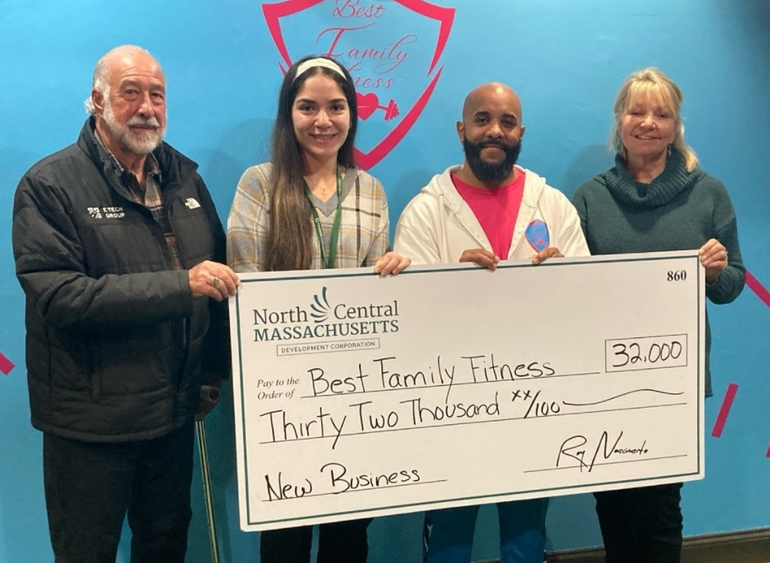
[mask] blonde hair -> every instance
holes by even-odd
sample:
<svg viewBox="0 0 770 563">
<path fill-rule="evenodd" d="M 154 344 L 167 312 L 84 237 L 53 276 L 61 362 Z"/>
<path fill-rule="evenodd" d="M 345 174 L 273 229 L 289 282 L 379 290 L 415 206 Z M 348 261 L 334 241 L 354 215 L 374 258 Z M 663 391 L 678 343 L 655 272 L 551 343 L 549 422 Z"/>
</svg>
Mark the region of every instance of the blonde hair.
<svg viewBox="0 0 770 563">
<path fill-rule="evenodd" d="M 698 159 L 696 153 L 684 140 L 684 125 L 680 113 L 680 107 L 683 101 L 683 95 L 679 87 L 663 72 L 655 68 L 650 67 L 638 71 L 632 74 L 626 79 L 617 95 L 614 106 L 615 123 L 610 135 L 610 147 L 627 161 L 627 151 L 622 141 L 619 129 L 619 124 L 623 116 L 634 100 L 640 96 L 651 95 L 655 96 L 673 112 L 677 125 L 673 146 L 683 155 L 688 173 L 698 167 Z"/>
</svg>

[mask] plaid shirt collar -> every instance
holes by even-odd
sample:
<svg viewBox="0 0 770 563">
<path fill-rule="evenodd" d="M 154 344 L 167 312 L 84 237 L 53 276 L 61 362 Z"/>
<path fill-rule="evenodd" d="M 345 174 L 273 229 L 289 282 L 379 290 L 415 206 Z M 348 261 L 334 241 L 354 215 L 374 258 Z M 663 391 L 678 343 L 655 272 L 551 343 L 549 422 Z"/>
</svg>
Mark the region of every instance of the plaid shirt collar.
<svg viewBox="0 0 770 563">
<path fill-rule="evenodd" d="M 134 180 L 133 182 L 128 181 L 124 174 L 128 171 L 119 161 L 111 151 L 105 145 L 97 129 L 94 126 L 94 134 L 100 154 L 103 160 L 111 162 L 115 172 L 122 184 L 133 192 L 135 192 L 135 186 L 139 185 L 134 174 L 129 171 Z M 159 164 L 155 155 L 152 152 L 147 155 L 144 166 L 145 175 L 148 180 L 152 179 L 157 187 L 163 184 Z M 144 200 L 144 194 L 134 194 L 140 196 L 140 200 Z"/>
</svg>

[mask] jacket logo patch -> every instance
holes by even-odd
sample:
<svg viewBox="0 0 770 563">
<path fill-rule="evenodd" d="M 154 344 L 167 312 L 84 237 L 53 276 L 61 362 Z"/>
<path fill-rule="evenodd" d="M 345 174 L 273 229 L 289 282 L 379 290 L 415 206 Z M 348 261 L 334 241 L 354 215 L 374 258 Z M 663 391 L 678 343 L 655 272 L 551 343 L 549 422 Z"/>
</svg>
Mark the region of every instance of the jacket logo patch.
<svg viewBox="0 0 770 563">
<path fill-rule="evenodd" d="M 194 198 L 190 197 L 185 200 L 185 204 L 190 210 L 200 208 L 200 203 Z"/>
<path fill-rule="evenodd" d="M 526 239 L 531 246 L 538 252 L 541 252 L 549 247 L 550 241 L 548 226 L 543 221 L 537 220 L 533 220 L 528 226 L 525 233 Z"/>
<path fill-rule="evenodd" d="M 124 207 L 118 206 L 116 207 L 88 207 L 87 210 L 90 216 L 94 219 L 101 219 L 105 218 L 110 219 L 119 219 L 125 217 Z"/>
</svg>

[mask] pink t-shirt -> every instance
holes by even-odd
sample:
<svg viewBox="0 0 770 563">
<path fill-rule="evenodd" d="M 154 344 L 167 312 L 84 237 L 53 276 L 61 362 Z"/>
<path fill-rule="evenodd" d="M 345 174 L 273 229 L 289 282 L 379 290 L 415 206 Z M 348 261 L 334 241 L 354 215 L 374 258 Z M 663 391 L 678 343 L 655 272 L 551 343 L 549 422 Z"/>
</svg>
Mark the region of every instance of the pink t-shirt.
<svg viewBox="0 0 770 563">
<path fill-rule="evenodd" d="M 453 183 L 460 195 L 473 211 L 491 244 L 493 252 L 503 260 L 507 259 L 510 248 L 514 228 L 522 199 L 525 180 L 525 172 L 519 171 L 515 181 L 496 189 L 482 188 L 475 187 L 461 181 L 455 174 L 451 175 Z"/>
</svg>

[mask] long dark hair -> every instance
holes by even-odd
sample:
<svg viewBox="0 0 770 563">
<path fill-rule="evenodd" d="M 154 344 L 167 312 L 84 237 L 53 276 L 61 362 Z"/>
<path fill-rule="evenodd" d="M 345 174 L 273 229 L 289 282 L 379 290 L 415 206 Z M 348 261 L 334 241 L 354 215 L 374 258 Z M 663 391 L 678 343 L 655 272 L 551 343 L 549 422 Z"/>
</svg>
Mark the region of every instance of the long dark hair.
<svg viewBox="0 0 770 563">
<path fill-rule="evenodd" d="M 297 76 L 297 69 L 304 61 L 319 57 L 309 56 L 294 63 L 285 75 L 280 91 L 277 114 L 272 134 L 272 178 L 271 209 L 264 264 L 265 270 L 274 271 L 311 269 L 313 256 L 311 208 L 304 191 L 304 169 L 303 150 L 295 136 L 292 115 L 292 108 L 298 93 L 307 79 L 320 73 L 334 80 L 340 87 L 348 104 L 350 116 L 350 127 L 345 141 L 338 152 L 337 163 L 343 167 L 354 168 L 354 146 L 358 120 L 357 101 L 353 80 L 347 70 L 334 59 L 322 57 L 331 61 L 339 67 L 345 78 L 334 70 L 321 66 L 314 66 Z"/>
</svg>

